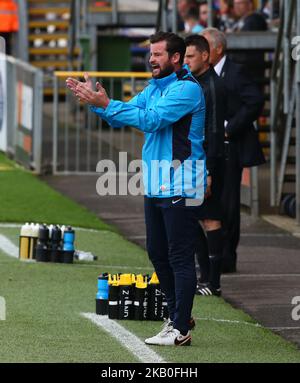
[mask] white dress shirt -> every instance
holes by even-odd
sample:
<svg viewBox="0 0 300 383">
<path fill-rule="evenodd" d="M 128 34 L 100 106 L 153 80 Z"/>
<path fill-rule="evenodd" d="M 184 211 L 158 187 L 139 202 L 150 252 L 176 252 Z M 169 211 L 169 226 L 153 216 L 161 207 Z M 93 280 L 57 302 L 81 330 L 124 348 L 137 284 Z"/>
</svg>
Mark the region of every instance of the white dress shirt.
<svg viewBox="0 0 300 383">
<path fill-rule="evenodd" d="M 226 55 L 224 55 L 222 59 L 214 66 L 214 69 L 218 76 L 220 76 L 224 65 L 226 60 Z"/>
<path fill-rule="evenodd" d="M 218 76 L 220 76 L 224 65 L 226 60 L 226 55 L 224 55 L 222 59 L 214 66 L 214 69 Z M 229 122 L 225 120 L 224 122 L 224 126 L 226 129 L 226 127 L 228 123 Z"/>
</svg>

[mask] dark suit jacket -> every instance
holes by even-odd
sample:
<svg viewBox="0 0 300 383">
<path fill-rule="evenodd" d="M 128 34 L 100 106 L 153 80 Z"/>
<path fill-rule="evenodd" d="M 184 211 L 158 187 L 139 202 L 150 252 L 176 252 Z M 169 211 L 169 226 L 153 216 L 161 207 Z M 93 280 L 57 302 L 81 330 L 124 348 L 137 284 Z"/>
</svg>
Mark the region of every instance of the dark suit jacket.
<svg viewBox="0 0 300 383">
<path fill-rule="evenodd" d="M 246 50 L 243 51 L 237 51 L 233 52 L 230 56 L 232 60 L 245 66 L 252 76 L 254 80 L 260 85 L 263 84 L 264 75 L 265 71 L 264 51 Z M 243 32 L 260 31 L 265 31 L 268 29 L 266 21 L 262 14 L 255 12 L 247 16 L 243 21 L 243 25 L 239 30 Z"/>
<path fill-rule="evenodd" d="M 207 168 L 212 175 L 218 163 L 218 159 L 224 157 L 224 123 L 226 112 L 226 92 L 224 83 L 215 72 L 213 67 L 210 67 L 207 71 L 200 76 L 195 77 L 200 84 L 203 90 L 206 104 L 205 123 L 205 138 L 203 147 L 204 147 L 206 154 L 206 164 Z"/>
<path fill-rule="evenodd" d="M 243 31 L 266 31 L 268 28 L 266 21 L 264 17 L 261 13 L 254 12 L 245 18 L 243 27 L 240 29 Z"/>
<path fill-rule="evenodd" d="M 235 146 L 238 153 L 239 163 L 240 167 L 248 167 L 260 165 L 265 162 L 264 156 L 258 138 L 258 133 L 255 129 L 253 122 L 257 120 L 263 107 L 264 101 L 263 96 L 258 87 L 252 80 L 245 70 L 243 66 L 235 63 L 227 57 L 220 76 L 223 79 L 227 94 L 227 112 L 226 119 L 228 122 L 226 129 L 230 143 Z"/>
</svg>

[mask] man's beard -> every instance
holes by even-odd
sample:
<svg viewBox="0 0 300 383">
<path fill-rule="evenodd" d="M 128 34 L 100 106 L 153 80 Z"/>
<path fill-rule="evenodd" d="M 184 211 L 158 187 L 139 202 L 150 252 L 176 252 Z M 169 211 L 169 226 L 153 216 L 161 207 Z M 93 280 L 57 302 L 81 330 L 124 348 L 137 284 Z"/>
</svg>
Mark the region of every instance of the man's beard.
<svg viewBox="0 0 300 383">
<path fill-rule="evenodd" d="M 174 66 L 171 64 L 167 65 L 163 70 L 160 70 L 159 74 L 156 76 L 153 75 L 153 78 L 158 79 L 163 78 L 168 76 L 174 72 Z"/>
</svg>

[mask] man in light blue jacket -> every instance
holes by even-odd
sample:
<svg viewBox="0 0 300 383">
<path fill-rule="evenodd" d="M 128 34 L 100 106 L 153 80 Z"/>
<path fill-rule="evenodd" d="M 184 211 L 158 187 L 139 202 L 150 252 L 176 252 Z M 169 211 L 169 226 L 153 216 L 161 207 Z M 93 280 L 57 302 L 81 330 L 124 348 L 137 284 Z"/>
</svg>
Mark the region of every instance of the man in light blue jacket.
<svg viewBox="0 0 300 383">
<path fill-rule="evenodd" d="M 192 76 L 187 66 L 183 66 L 185 47 L 183 39 L 173 33 L 158 32 L 150 37 L 150 64 L 152 68 L 152 79 L 144 90 L 127 103 L 110 99 L 101 85 L 97 83 L 95 92 L 87 75 L 85 84 L 71 78 L 67 79 L 67 85 L 81 101 L 88 103 L 93 111 L 113 127 L 132 126 L 144 132 L 145 140 L 142 156 L 143 162 L 143 176 L 145 191 L 145 215 L 148 253 L 157 274 L 168 304 L 169 318 L 165 323 L 163 329 L 155 336 L 144 341 L 148 344 L 163 345 L 191 345 L 190 329 L 194 326 L 191 315 L 196 285 L 196 276 L 194 259 L 196 230 L 197 224 L 193 206 L 202 203 L 206 186 L 205 154 L 202 147 L 204 137 L 205 103 L 203 93 L 201 88 Z"/>
</svg>

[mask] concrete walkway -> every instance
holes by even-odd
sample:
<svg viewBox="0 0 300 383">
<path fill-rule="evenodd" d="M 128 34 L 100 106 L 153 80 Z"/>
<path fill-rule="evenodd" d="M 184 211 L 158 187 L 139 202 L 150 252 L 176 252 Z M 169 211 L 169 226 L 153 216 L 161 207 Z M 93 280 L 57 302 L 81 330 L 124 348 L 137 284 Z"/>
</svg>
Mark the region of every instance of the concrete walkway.
<svg viewBox="0 0 300 383">
<path fill-rule="evenodd" d="M 223 298 L 234 306 L 243 310 L 251 315 L 258 322 L 300 346 L 300 320 L 292 320 L 292 311 L 295 306 L 291 304 L 293 297 L 298 296 L 300 305 L 300 232 L 299 227 L 291 225 L 292 220 L 277 216 L 267 216 L 268 221 L 274 222 L 277 226 L 263 219 L 256 220 L 243 212 L 242 221 L 241 240 L 238 253 L 238 272 L 233 274 L 223 274 L 222 279 Z M 145 248 L 145 228 L 143 210 L 143 198 L 128 196 L 111 196 L 99 197 L 96 192 L 97 176 L 48 176 L 42 178 L 51 186 L 94 212 L 105 221 L 116 226 L 125 237 Z M 280 227 L 282 222 L 285 223 L 285 230 Z M 300 306 L 297 312 L 300 316 Z"/>
</svg>

